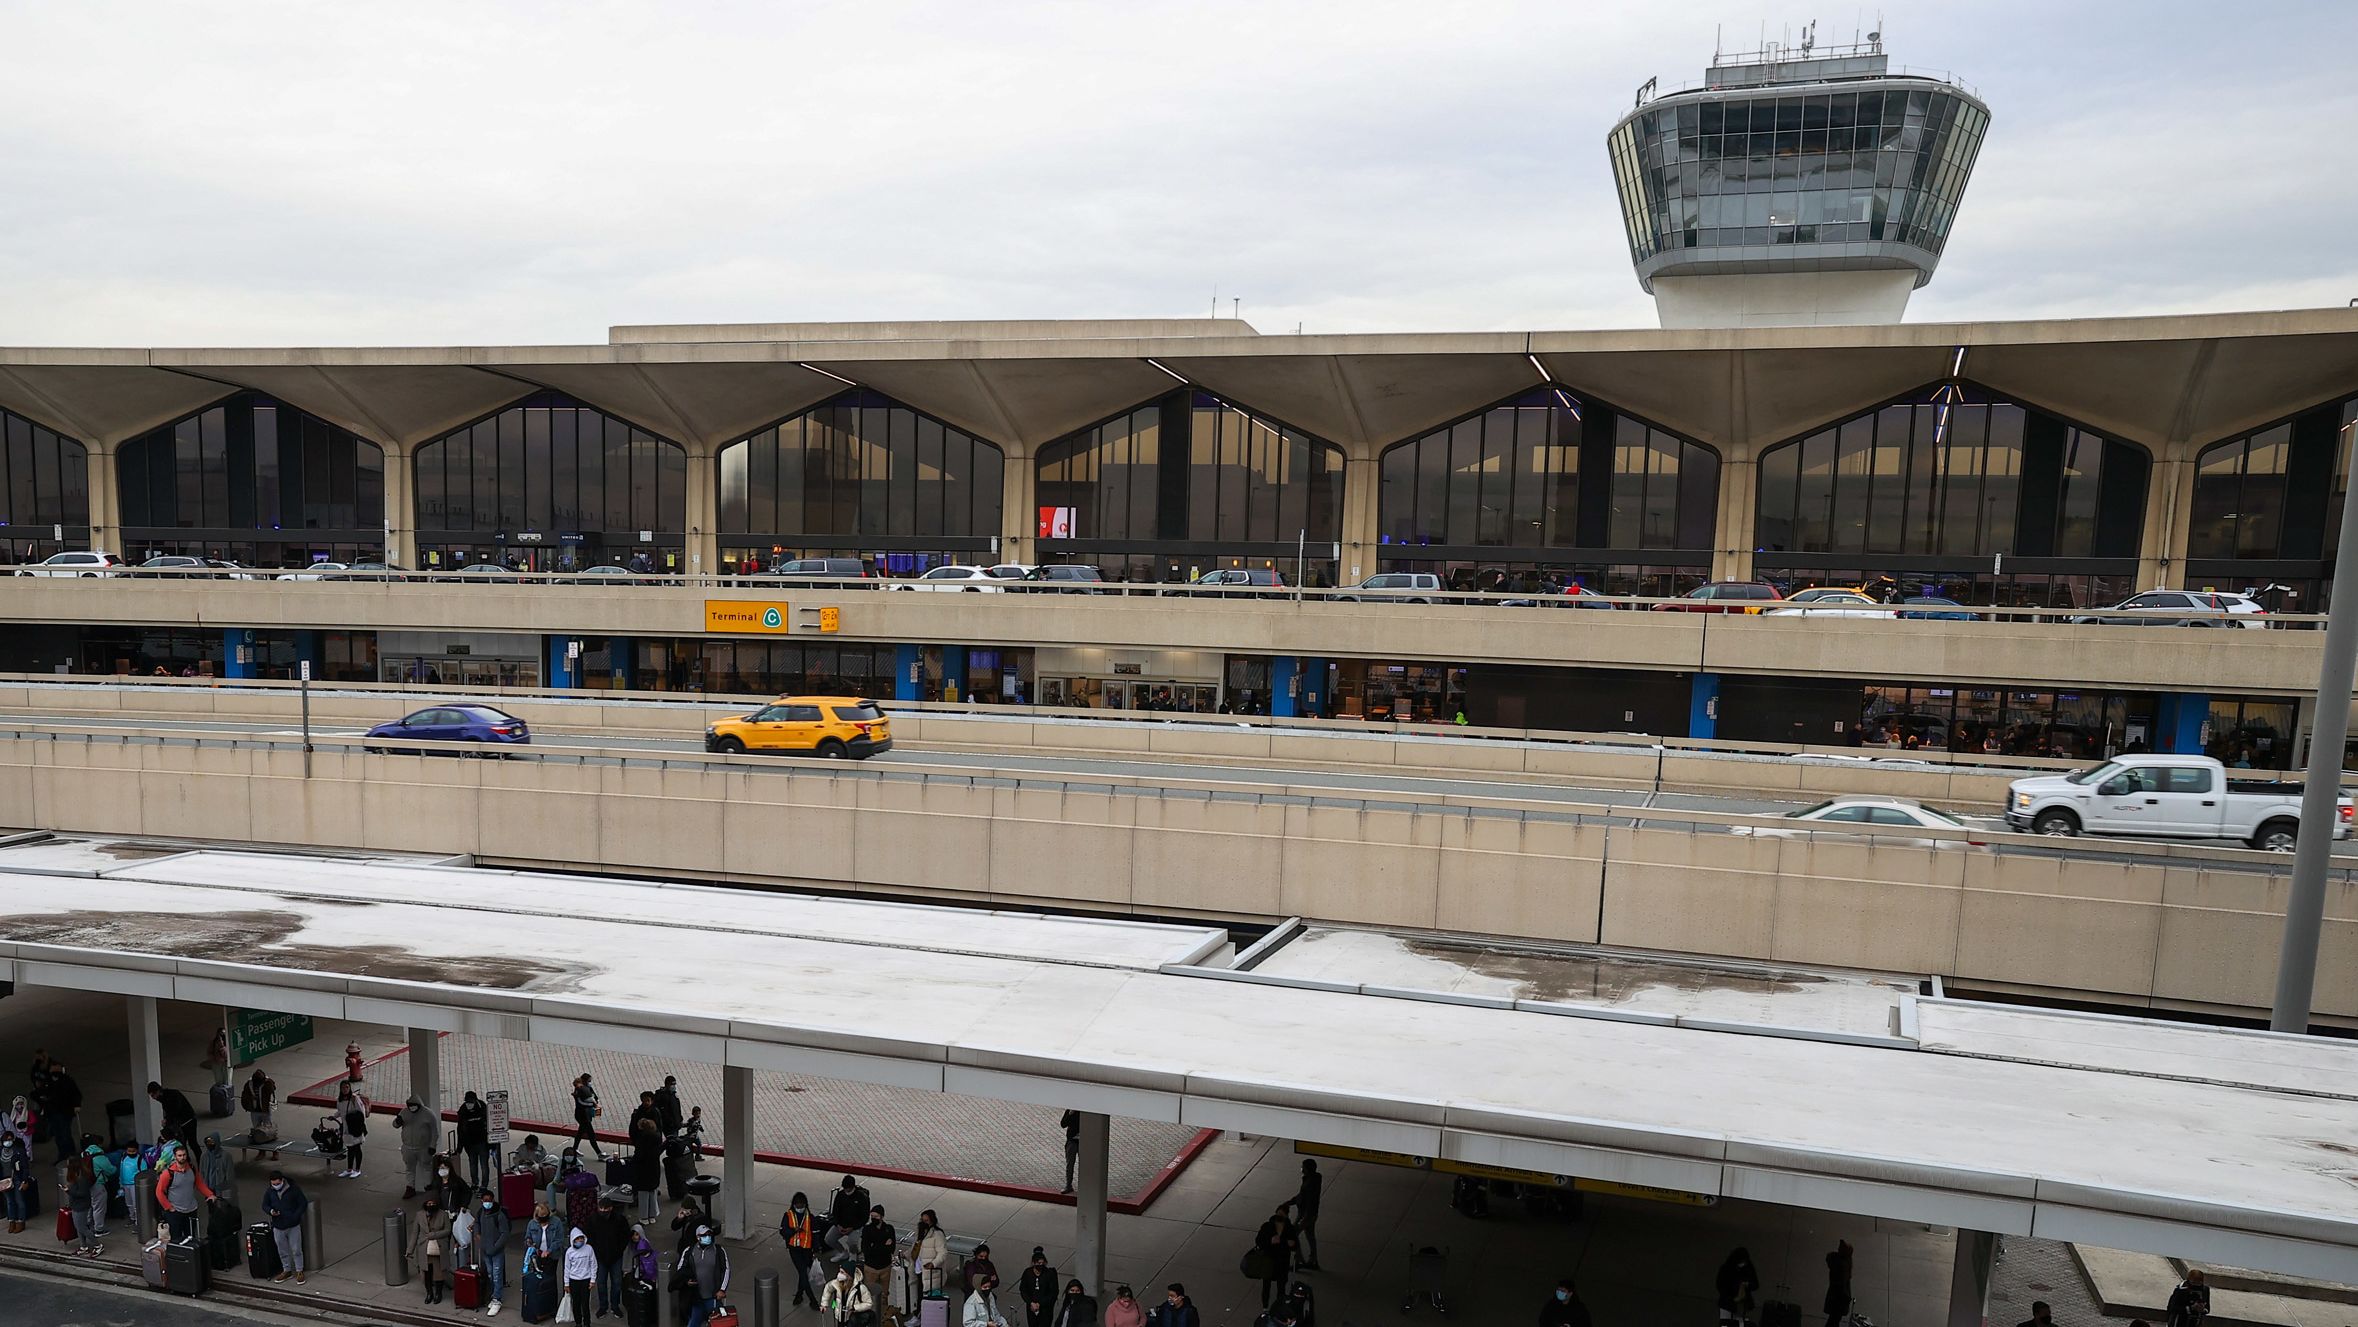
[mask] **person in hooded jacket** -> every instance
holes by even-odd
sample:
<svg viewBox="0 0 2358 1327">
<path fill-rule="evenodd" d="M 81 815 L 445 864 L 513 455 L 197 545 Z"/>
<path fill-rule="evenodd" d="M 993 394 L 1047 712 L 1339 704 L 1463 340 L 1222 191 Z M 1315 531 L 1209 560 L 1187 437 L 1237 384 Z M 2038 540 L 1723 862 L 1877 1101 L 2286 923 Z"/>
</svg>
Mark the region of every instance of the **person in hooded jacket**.
<svg viewBox="0 0 2358 1327">
<path fill-rule="evenodd" d="M 506 1247 L 512 1231 L 512 1224 L 494 1191 L 480 1190 L 472 1210 L 475 1228 L 472 1246 L 477 1264 L 484 1278 L 484 1291 L 487 1302 L 487 1316 L 496 1315 L 505 1296 L 506 1276 Z"/>
<path fill-rule="evenodd" d="M 1055 1269 L 1048 1264 L 1043 1247 L 1036 1246 L 1031 1252 L 1028 1266 L 1018 1279 L 1018 1298 L 1024 1307 L 1027 1327 L 1050 1327 L 1059 1291 L 1059 1279 Z"/>
<path fill-rule="evenodd" d="M 578 1324 L 588 1324 L 593 1318 L 592 1292 L 597 1280 L 599 1265 L 596 1254 L 589 1246 L 587 1234 L 576 1226 L 571 1230 L 562 1261 L 565 1292 L 573 1307 L 572 1320 Z"/>
<path fill-rule="evenodd" d="M 828 1321 L 839 1324 L 852 1324 L 860 1321 L 863 1315 L 873 1315 L 875 1303 L 868 1286 L 854 1275 L 852 1265 L 846 1263 L 838 1267 L 835 1277 L 828 1282 L 821 1294 L 818 1310 Z"/>
<path fill-rule="evenodd" d="M 1062 1297 L 1057 1301 L 1050 1327 L 1099 1327 L 1098 1307 L 1094 1298 L 1088 1295 L 1080 1279 L 1072 1279 L 1067 1282 Z"/>
<path fill-rule="evenodd" d="M 405 1183 L 402 1197 L 405 1201 L 432 1187 L 434 1156 L 439 1134 L 439 1120 L 424 1108 L 414 1093 L 394 1116 Z"/>
<path fill-rule="evenodd" d="M 236 1165 L 234 1156 L 223 1146 L 220 1134 L 216 1132 L 206 1135 L 198 1160 L 199 1169 L 209 1186 L 218 1194 L 225 1196 L 234 1195 L 236 1191 Z"/>
<path fill-rule="evenodd" d="M 465 1093 L 462 1102 L 455 1112 L 456 1148 L 465 1157 L 469 1185 L 477 1189 L 485 1188 L 493 1175 L 489 1134 L 488 1105 L 471 1089 Z"/>
<path fill-rule="evenodd" d="M 1715 1274 L 1715 1300 L 1718 1322 L 1725 1324 L 1746 1322 L 1760 1284 L 1760 1278 L 1746 1247 L 1732 1249 Z"/>
</svg>

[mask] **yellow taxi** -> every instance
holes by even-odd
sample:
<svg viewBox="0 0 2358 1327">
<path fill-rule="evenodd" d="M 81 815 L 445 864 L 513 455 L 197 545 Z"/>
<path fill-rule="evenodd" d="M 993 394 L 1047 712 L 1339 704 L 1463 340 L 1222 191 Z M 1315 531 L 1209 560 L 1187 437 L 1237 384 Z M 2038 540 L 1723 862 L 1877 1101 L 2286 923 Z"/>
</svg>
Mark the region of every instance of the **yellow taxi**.
<svg viewBox="0 0 2358 1327">
<path fill-rule="evenodd" d="M 811 754 L 830 759 L 863 759 L 892 748 L 890 722 L 872 701 L 854 697 L 828 696 L 783 696 L 748 714 L 715 722 L 706 729 L 705 748 L 709 752 L 735 754 L 749 751 Z"/>
</svg>

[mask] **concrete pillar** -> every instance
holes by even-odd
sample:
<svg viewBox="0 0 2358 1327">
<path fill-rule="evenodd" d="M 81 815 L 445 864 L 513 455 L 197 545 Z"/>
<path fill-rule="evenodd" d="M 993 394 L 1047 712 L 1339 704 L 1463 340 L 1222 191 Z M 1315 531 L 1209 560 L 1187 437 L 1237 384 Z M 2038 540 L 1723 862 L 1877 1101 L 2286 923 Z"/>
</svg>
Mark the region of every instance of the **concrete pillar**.
<svg viewBox="0 0 2358 1327">
<path fill-rule="evenodd" d="M 754 1171 L 752 1070 L 732 1065 L 724 1067 L 722 1100 L 724 1161 L 720 1216 L 723 1238 L 742 1241 L 752 1235 L 752 1195 Z"/>
<path fill-rule="evenodd" d="M 423 1106 L 438 1115 L 442 1107 L 442 1087 L 439 1062 L 439 1033 L 430 1029 L 411 1028 L 407 1030 L 408 1046 L 407 1060 L 411 1074 L 412 1092 Z"/>
<path fill-rule="evenodd" d="M 1338 584 L 1352 585 L 1379 571 L 1380 537 L 1380 460 L 1376 457 L 1346 460 L 1344 473 L 1342 555 L 1337 572 Z"/>
<path fill-rule="evenodd" d="M 1707 739 L 1716 737 L 1716 722 L 1718 715 L 1719 675 L 1699 672 L 1691 678 L 1691 707 L 1687 734 L 1688 738 Z"/>
<path fill-rule="evenodd" d="M 1756 544 L 1757 461 L 1750 457 L 1726 460 L 1721 464 L 1719 499 L 1710 577 L 1716 580 L 1747 580 L 1753 577 L 1753 561 Z"/>
<path fill-rule="evenodd" d="M 1081 1112 L 1080 1150 L 1075 1181 L 1075 1255 L 1073 1269 L 1068 1275 L 1081 1281 L 1087 1292 L 1104 1304 L 1109 1172 L 1109 1117 L 1101 1113 Z"/>
<path fill-rule="evenodd" d="M 154 997 L 126 996 L 129 1027 L 131 1098 L 134 1104 L 137 1134 L 141 1141 L 153 1141 L 161 1130 L 161 1105 L 146 1095 L 146 1084 L 162 1080 L 158 1002 Z"/>
<path fill-rule="evenodd" d="M 414 568 L 419 565 L 416 535 L 417 518 L 414 476 L 414 454 L 413 449 L 386 447 L 384 470 L 384 560 L 395 566 Z"/>
<path fill-rule="evenodd" d="M 1989 1290 L 1996 1255 L 1997 1237 L 1992 1233 L 1957 1229 L 1947 1327 L 1985 1327 Z"/>
<path fill-rule="evenodd" d="M 1031 563 L 1036 560 L 1037 541 L 1036 464 L 1029 456 L 1009 452 L 1004 457 L 1002 471 L 1002 491 L 1001 544 L 997 561 Z"/>
<path fill-rule="evenodd" d="M 717 572 L 720 567 L 718 525 L 718 478 L 717 453 L 711 449 L 690 447 L 687 454 L 685 521 L 685 570 L 692 574 Z"/>
<path fill-rule="evenodd" d="M 2152 464 L 2135 589 L 2176 588 L 2185 585 L 2184 564 L 2190 543 L 2192 486 L 2195 468 L 2189 459 L 2158 459 Z"/>
<path fill-rule="evenodd" d="M 90 527 L 88 548 L 115 551 L 128 559 L 131 551 L 121 546 L 121 505 L 113 447 L 90 441 L 86 446 L 88 499 Z"/>
</svg>

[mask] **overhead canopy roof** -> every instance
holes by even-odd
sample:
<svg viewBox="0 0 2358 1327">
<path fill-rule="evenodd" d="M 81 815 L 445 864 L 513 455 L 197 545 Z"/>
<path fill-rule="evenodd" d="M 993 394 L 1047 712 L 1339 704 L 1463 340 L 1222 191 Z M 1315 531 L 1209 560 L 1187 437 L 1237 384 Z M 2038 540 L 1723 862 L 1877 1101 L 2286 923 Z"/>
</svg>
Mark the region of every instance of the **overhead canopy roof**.
<svg viewBox="0 0 2358 1327">
<path fill-rule="evenodd" d="M 249 386 L 382 442 L 411 446 L 544 387 L 559 390 L 694 447 L 713 447 L 799 411 L 852 383 L 871 387 L 1021 454 L 1169 390 L 1174 374 L 1364 455 L 1540 383 L 1542 375 L 1725 449 L 1774 443 L 1947 376 L 1965 348 L 1964 377 L 2110 434 L 2149 446 L 2214 440 L 2358 389 L 2358 308 L 2163 317 L 1851 327 L 1271 336 L 1219 320 L 985 324 L 797 324 L 616 328 L 614 343 L 594 346 L 300 349 L 0 349 L 0 405 L 87 442 L 109 446 Z"/>
<path fill-rule="evenodd" d="M 2358 1100 L 2341 1092 L 2358 1046 L 2226 1031 L 2171 1030 L 2159 1075 L 2127 1062 L 2053 1056 L 2053 1027 L 1959 1026 L 1964 1054 L 1919 1047 L 1913 1038 L 1703 1028 L 1616 1010 L 1315 988 L 1193 965 L 1220 945 L 1199 928 L 847 904 L 710 888 L 313 858 L 269 861 L 232 853 L 133 860 L 72 882 L 14 870 L 0 852 L 0 976 L 34 984 L 232 1004 L 978 1095 L 1628 1183 L 2166 1253 L 2341 1281 L 2358 1280 Z M 2229 1047 L 2265 1046 L 2271 1069 L 2235 1080 L 2171 1072 Z"/>
</svg>

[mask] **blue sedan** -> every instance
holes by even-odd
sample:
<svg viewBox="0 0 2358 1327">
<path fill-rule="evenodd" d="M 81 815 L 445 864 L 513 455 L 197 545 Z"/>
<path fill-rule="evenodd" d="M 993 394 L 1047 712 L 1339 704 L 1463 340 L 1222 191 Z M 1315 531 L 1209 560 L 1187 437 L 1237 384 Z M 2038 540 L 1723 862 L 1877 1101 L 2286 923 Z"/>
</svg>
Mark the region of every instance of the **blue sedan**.
<svg viewBox="0 0 2358 1327">
<path fill-rule="evenodd" d="M 511 745 L 529 743 L 529 730 L 524 721 L 495 708 L 477 703 L 432 706 L 409 714 L 400 720 L 372 727 L 365 737 L 403 739 L 413 741 L 441 741 Z M 386 748 L 363 745 L 365 750 L 382 753 Z"/>
<path fill-rule="evenodd" d="M 1897 616 L 1904 619 L 1967 621 L 1977 620 L 1977 615 L 1964 609 L 1963 605 L 1954 600 L 1936 596 L 1910 597 L 1902 601 L 1904 606 Z"/>
</svg>

